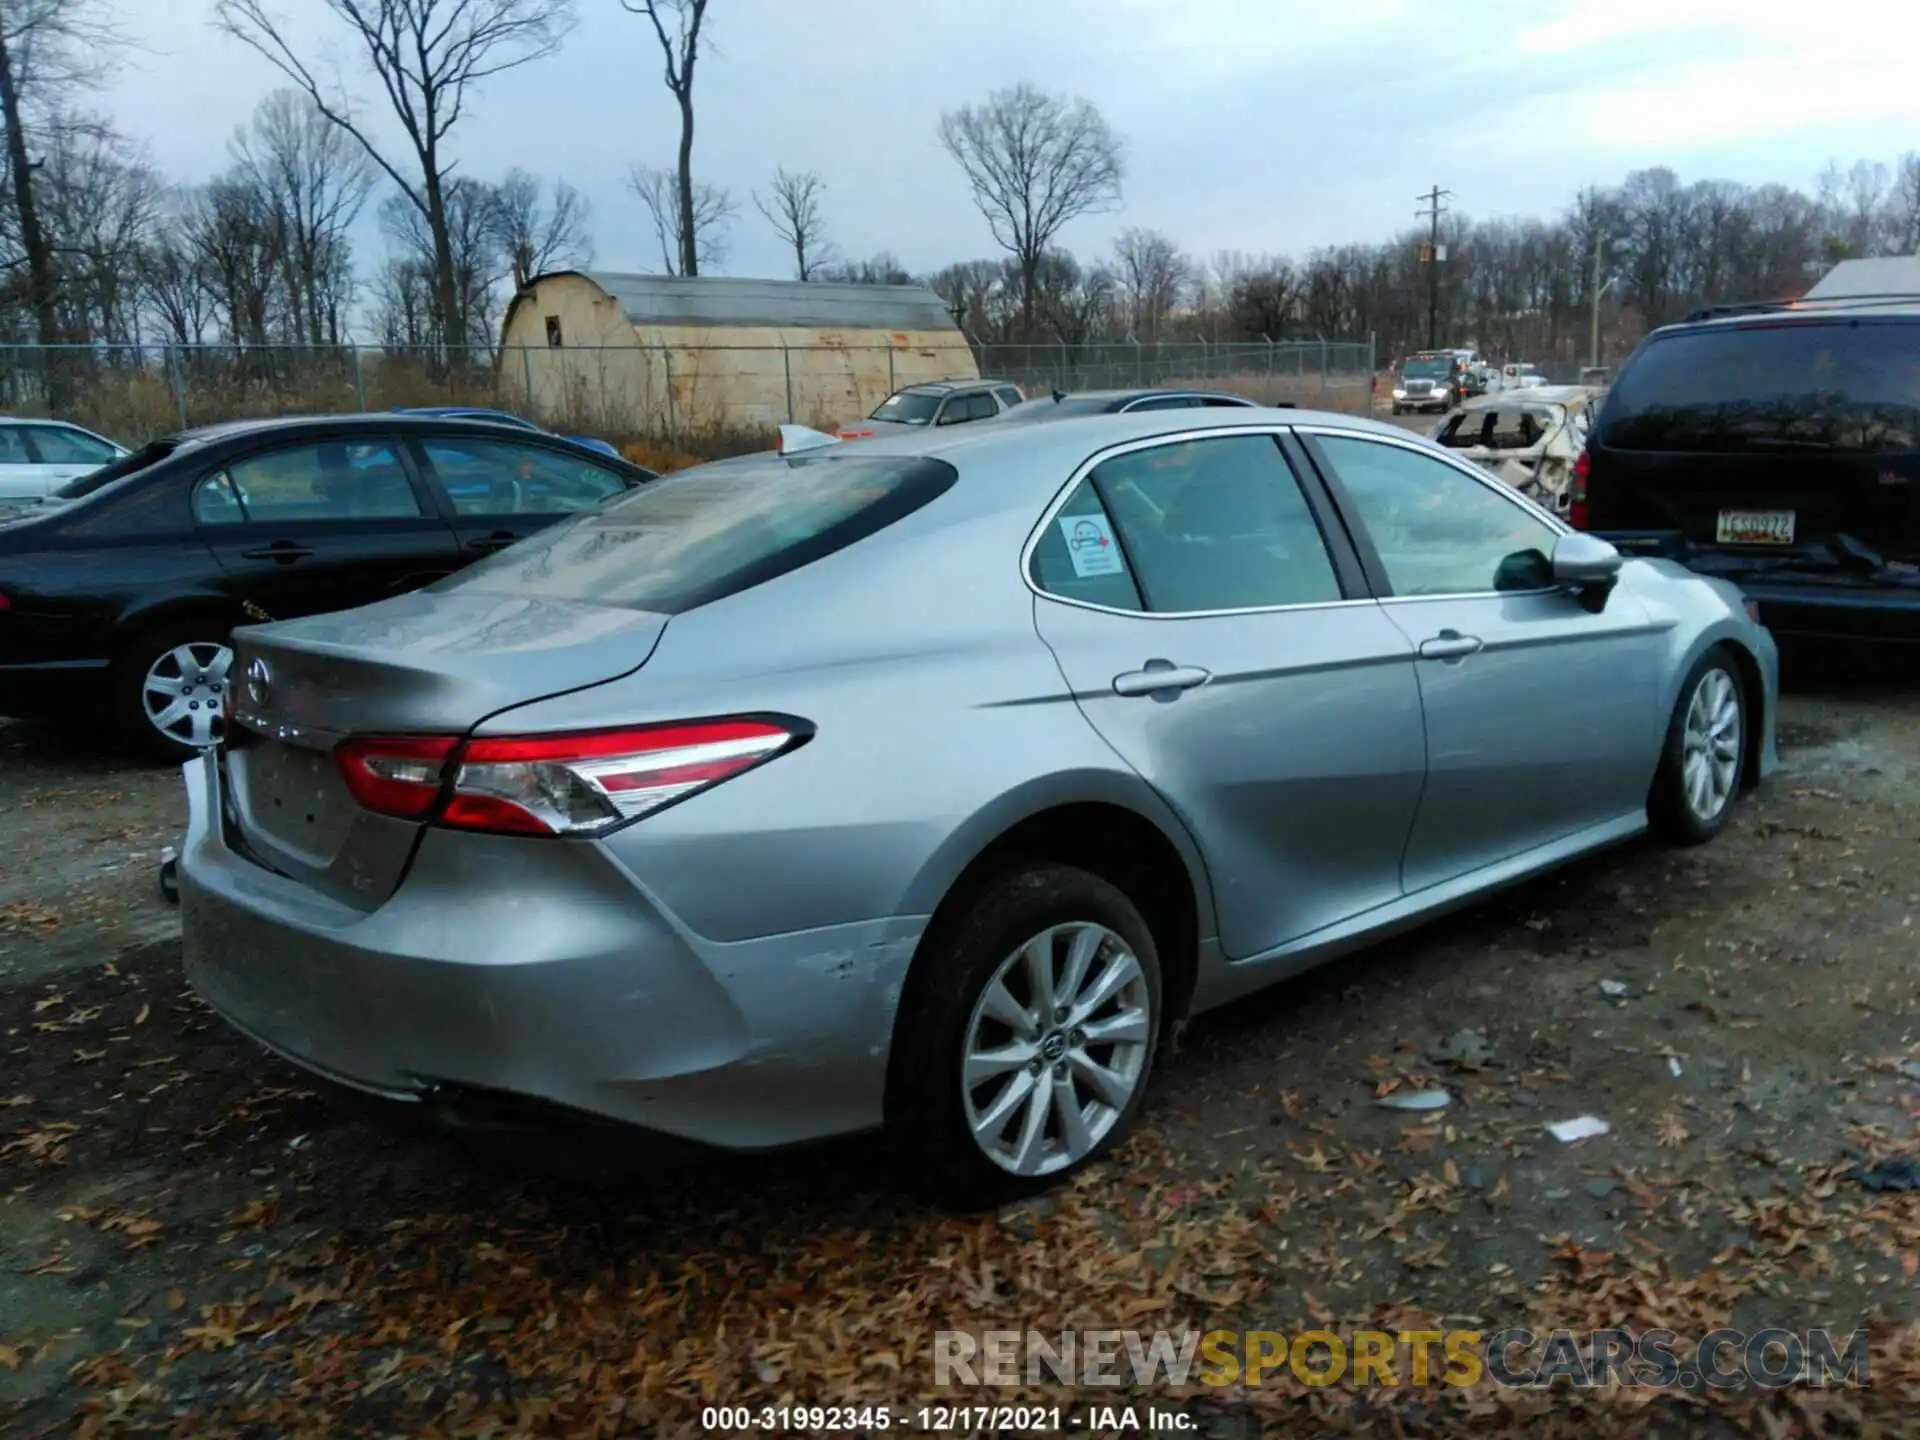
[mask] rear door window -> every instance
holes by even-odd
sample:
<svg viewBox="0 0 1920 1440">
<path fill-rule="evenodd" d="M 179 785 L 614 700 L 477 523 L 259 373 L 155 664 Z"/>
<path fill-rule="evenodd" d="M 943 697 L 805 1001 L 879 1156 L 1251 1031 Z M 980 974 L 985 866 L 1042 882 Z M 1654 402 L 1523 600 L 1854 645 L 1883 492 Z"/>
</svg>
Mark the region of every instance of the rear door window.
<svg viewBox="0 0 1920 1440">
<path fill-rule="evenodd" d="M 958 473 L 948 464 L 927 457 L 865 455 L 838 451 L 787 458 L 762 454 L 704 466 L 664 477 L 568 519 L 429 587 L 444 592 L 463 590 L 627 607 L 665 614 L 678 613 L 756 586 L 863 540 L 928 504 L 953 485 Z"/>
<path fill-rule="evenodd" d="M 423 513 L 395 445 L 387 441 L 330 441 L 279 449 L 233 462 L 224 471 L 246 521 L 273 523 L 417 517 Z M 196 494 L 196 515 L 203 503 L 218 504 L 206 487 Z"/>
<path fill-rule="evenodd" d="M 517 442 L 434 437 L 420 442 L 434 476 L 459 516 L 568 514 L 593 505 L 627 488 L 622 476 L 583 458 Z"/>
<path fill-rule="evenodd" d="M 1098 465 L 1042 534 L 1034 549 L 1032 575 L 1038 588 L 1061 597 L 1114 608 L 1169 614 L 1256 609 L 1337 601 L 1344 598 L 1320 529 L 1290 468 L 1272 436 L 1242 435 L 1183 441 L 1123 453 Z"/>
<path fill-rule="evenodd" d="M 1920 323 L 1855 319 L 1708 326 L 1651 340 L 1627 365 L 1607 396 L 1598 438 L 1603 448 L 1632 451 L 1775 455 L 1803 453 L 1895 454 L 1920 450 Z"/>
</svg>

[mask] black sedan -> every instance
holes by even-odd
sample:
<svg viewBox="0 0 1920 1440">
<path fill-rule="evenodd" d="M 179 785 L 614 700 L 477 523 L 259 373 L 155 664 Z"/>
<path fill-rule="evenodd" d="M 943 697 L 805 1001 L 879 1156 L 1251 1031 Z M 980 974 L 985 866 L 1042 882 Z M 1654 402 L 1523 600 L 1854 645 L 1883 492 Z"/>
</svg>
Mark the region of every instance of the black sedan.
<svg viewBox="0 0 1920 1440">
<path fill-rule="evenodd" d="M 0 715 L 40 719 L 104 711 L 151 751 L 179 758 L 218 739 L 235 625 L 348 608 L 421 586 L 571 514 L 654 477 L 646 470 L 545 434 L 511 432 L 485 421 L 384 414 L 232 422 L 168 437 L 66 485 L 48 501 L 0 527 Z"/>
</svg>

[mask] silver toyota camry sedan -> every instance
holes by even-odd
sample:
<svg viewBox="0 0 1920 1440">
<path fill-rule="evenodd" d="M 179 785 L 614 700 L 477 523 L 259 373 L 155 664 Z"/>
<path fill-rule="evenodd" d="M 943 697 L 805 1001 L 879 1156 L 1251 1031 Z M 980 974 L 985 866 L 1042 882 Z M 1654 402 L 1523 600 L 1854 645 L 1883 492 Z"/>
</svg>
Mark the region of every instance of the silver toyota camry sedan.
<svg viewBox="0 0 1920 1440">
<path fill-rule="evenodd" d="M 1092 416 L 1040 427 L 969 426 L 849 444 L 794 431 L 784 452 L 715 463 L 646 485 L 418 592 L 359 609 L 238 631 L 228 740 L 186 767 L 193 813 L 180 861 L 188 976 L 210 1005 L 266 1047 L 342 1085 L 428 1105 L 452 1095 L 587 1115 L 726 1150 L 764 1149 L 880 1127 L 913 1178 L 964 1204 L 1054 1184 L 1115 1144 L 1139 1110 L 1160 1047 L 1181 1020 L 1648 827 L 1676 843 L 1706 842 L 1774 763 L 1776 648 L 1737 589 L 1656 559 L 1627 559 L 1421 438 L 1353 417 L 1243 409 Z"/>
</svg>

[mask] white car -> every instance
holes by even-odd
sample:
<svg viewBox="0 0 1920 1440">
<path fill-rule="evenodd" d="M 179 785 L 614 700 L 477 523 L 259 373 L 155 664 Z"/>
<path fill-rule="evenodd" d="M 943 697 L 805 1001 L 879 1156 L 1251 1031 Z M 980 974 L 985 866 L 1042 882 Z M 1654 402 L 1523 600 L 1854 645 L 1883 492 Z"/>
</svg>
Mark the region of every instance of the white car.
<svg viewBox="0 0 1920 1440">
<path fill-rule="evenodd" d="M 130 454 L 127 449 L 92 432 L 63 421 L 22 418 L 0 417 L 0 505 L 30 504 L 45 498 L 65 483 Z"/>
</svg>

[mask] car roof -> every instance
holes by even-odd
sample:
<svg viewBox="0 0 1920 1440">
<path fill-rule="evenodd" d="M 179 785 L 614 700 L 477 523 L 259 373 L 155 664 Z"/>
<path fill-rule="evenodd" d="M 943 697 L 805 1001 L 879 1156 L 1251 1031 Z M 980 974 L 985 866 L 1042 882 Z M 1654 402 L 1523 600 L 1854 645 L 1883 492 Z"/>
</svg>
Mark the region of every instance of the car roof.
<svg viewBox="0 0 1920 1440">
<path fill-rule="evenodd" d="M 1026 472 L 1032 463 L 1060 480 L 1089 456 L 1110 446 L 1166 435 L 1267 424 L 1311 428 L 1334 428 L 1398 440 L 1427 442 L 1403 428 L 1350 414 L 1257 407 L 1137 412 L 1099 412 L 1065 415 L 1043 426 L 966 425 L 888 435 L 858 442 L 858 455 L 916 455 L 944 459 L 968 472 L 996 470 L 1005 461 L 1009 471 Z"/>
<path fill-rule="evenodd" d="M 1651 332 L 1655 335 L 1714 328 L 1764 328 L 1785 323 L 1816 322 L 1829 319 L 1912 319 L 1920 316 L 1920 295 L 1891 295 L 1883 297 L 1840 297 L 1827 301 L 1784 301 L 1707 307 Z"/>
<path fill-rule="evenodd" d="M 388 411 L 380 412 L 261 417 L 237 419 L 184 430 L 171 437 L 179 444 L 203 444 L 256 432 L 296 432 L 324 429 L 345 432 L 420 429 L 444 427 L 499 439 L 501 427 L 491 420 L 469 419 L 457 414 L 423 413 Z M 546 436 L 546 432 L 530 430 L 525 434 Z"/>
</svg>

